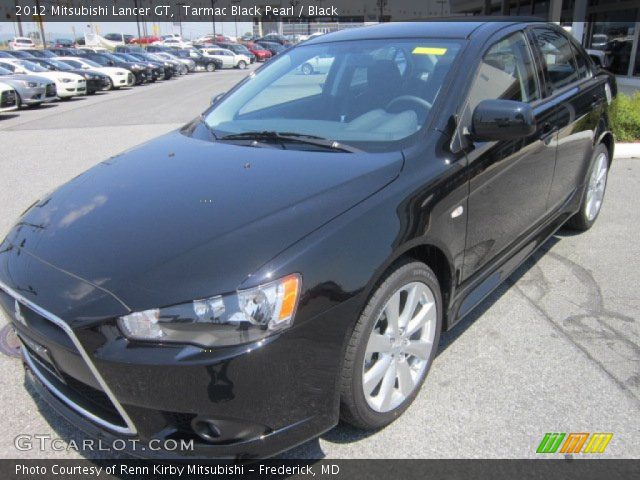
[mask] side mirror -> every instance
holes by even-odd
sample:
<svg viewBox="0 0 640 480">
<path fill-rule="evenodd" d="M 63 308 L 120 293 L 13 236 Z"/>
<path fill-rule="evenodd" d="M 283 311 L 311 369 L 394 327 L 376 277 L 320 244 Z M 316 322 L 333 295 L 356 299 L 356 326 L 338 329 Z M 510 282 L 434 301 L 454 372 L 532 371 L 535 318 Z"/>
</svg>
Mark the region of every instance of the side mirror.
<svg viewBox="0 0 640 480">
<path fill-rule="evenodd" d="M 533 135 L 536 131 L 536 123 L 533 110 L 529 104 L 510 100 L 484 100 L 478 104 L 473 113 L 471 137 L 475 140 L 492 141 L 521 139 Z"/>
<path fill-rule="evenodd" d="M 223 92 L 219 94 L 214 96 L 211 101 L 211 105 L 213 105 L 220 101 L 222 98 L 226 93 L 227 92 Z"/>
</svg>

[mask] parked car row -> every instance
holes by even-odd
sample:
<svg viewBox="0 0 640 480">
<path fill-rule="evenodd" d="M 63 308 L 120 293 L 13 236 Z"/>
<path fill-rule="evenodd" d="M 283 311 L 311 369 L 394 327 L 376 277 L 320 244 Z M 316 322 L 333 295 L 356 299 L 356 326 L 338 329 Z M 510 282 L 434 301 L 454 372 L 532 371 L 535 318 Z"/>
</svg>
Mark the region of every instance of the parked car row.
<svg viewBox="0 0 640 480">
<path fill-rule="evenodd" d="M 22 107 L 31 107 L 58 100 L 66 100 L 75 96 L 90 95 L 100 91 L 114 90 L 169 79 L 200 70 L 212 72 L 228 63 L 214 56 L 207 56 L 202 53 L 192 56 L 190 51 L 173 50 L 152 52 L 143 49 L 111 52 L 101 48 L 88 48 L 55 47 L 48 49 L 25 48 L 11 51 L 0 51 L 0 112 L 16 110 Z"/>
</svg>

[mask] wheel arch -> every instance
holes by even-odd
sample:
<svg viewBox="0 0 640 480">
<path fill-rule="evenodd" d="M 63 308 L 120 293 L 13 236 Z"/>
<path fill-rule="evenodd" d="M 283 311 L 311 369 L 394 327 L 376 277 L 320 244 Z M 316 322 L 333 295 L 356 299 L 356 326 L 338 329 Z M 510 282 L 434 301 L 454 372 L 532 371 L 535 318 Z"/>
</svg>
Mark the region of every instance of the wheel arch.
<svg viewBox="0 0 640 480">
<path fill-rule="evenodd" d="M 613 134 L 609 130 L 601 133 L 596 144 L 596 146 L 599 144 L 604 144 L 607 148 L 609 156 L 609 164 L 610 166 L 614 158 L 615 142 Z"/>
<path fill-rule="evenodd" d="M 453 291 L 454 268 L 453 263 L 450 258 L 442 247 L 436 245 L 434 241 L 417 244 L 411 244 L 402 249 L 397 250 L 393 256 L 382 266 L 372 280 L 366 293 L 367 297 L 373 294 L 378 285 L 395 269 L 399 262 L 408 259 L 419 261 L 427 265 L 434 273 L 440 286 L 442 298 L 443 318 L 443 331 L 448 328 L 448 315 L 449 305 Z"/>
</svg>

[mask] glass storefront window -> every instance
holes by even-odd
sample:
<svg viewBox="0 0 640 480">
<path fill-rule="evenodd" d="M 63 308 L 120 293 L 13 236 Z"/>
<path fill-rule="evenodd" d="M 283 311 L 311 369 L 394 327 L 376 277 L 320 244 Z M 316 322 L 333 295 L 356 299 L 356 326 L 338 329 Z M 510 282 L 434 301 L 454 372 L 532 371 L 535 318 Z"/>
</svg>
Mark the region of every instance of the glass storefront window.
<svg viewBox="0 0 640 480">
<path fill-rule="evenodd" d="M 586 48 L 600 52 L 603 59 L 605 68 L 618 75 L 628 75 L 630 64 L 635 29 L 639 26 L 635 21 L 626 21 L 630 19 L 637 19 L 638 9 L 630 9 L 606 12 L 600 12 L 589 15 L 590 28 L 586 40 Z"/>
</svg>

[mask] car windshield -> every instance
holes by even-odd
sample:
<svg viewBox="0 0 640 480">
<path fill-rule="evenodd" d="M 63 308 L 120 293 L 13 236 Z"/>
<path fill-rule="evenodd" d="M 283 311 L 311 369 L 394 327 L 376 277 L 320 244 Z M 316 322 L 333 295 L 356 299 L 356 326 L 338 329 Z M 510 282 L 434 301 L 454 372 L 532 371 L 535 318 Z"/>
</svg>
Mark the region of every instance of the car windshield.
<svg viewBox="0 0 640 480">
<path fill-rule="evenodd" d="M 133 62 L 136 63 L 140 61 L 141 60 L 129 54 L 123 53 L 119 53 L 118 56 L 129 62 Z"/>
<path fill-rule="evenodd" d="M 33 62 L 24 60 L 20 60 L 22 61 L 17 61 L 16 64 L 24 68 L 29 71 L 34 72 L 46 72 L 49 70 Z"/>
<path fill-rule="evenodd" d="M 96 68 L 100 68 L 101 66 L 100 64 L 89 59 L 82 59 L 83 63 L 90 66 L 91 67 Z"/>
<path fill-rule="evenodd" d="M 52 59 L 48 59 L 47 62 L 57 68 L 65 71 L 72 70 L 72 68 L 70 64 L 60 61 Z"/>
<path fill-rule="evenodd" d="M 0 66 L 0 75 L 12 75 L 12 72 L 10 70 L 3 68 L 5 67 Z"/>
<path fill-rule="evenodd" d="M 210 110 L 204 120 L 217 139 L 249 132 L 290 134 L 312 136 L 341 142 L 365 150 L 384 150 L 396 148 L 396 143 L 416 134 L 428 120 L 435 101 L 461 45 L 458 41 L 442 40 L 404 39 L 390 40 L 385 39 L 326 43 L 314 45 L 303 45 L 279 55 L 256 75 L 250 75 L 244 83 Z"/>
</svg>

